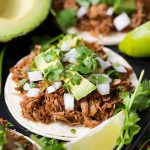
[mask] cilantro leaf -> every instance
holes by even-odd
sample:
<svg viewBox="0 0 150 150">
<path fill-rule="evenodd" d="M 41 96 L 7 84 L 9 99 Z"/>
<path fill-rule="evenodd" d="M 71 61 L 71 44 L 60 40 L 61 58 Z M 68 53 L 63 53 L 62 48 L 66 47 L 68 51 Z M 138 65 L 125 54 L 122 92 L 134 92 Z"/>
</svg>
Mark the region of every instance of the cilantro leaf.
<svg viewBox="0 0 150 150">
<path fill-rule="evenodd" d="M 78 55 L 76 59 L 77 60 L 77 64 L 75 64 L 73 69 L 78 72 L 82 74 L 87 74 L 91 73 L 96 69 L 98 65 L 96 60 L 95 57 L 94 53 L 88 48 L 84 46 L 81 46 L 77 47 L 77 49 Z"/>
<path fill-rule="evenodd" d="M 130 144 L 134 136 L 134 135 L 138 133 L 140 129 L 139 125 L 137 125 L 137 123 L 140 119 L 138 115 L 137 114 L 132 112 L 133 113 L 128 113 L 126 110 L 125 114 L 126 112 L 126 119 L 124 125 L 122 129 L 122 132 L 119 139 L 117 140 L 117 144 L 119 145 L 116 150 L 121 150 L 124 145 L 126 145 Z"/>
<path fill-rule="evenodd" d="M 79 5 L 86 8 L 89 8 L 90 4 L 90 0 L 76 0 Z"/>
<path fill-rule="evenodd" d="M 63 148 L 63 143 L 57 143 L 59 142 L 55 139 L 50 139 L 45 137 L 41 137 L 41 138 L 32 134 L 31 136 L 30 136 L 32 140 L 33 140 L 38 144 L 41 146 L 42 150 L 65 150 L 64 146 Z"/>
<path fill-rule="evenodd" d="M 150 107 L 150 80 L 147 80 L 143 81 L 140 85 L 140 86 L 138 90 L 138 95 L 136 96 L 132 106 L 132 109 L 135 109 L 133 110 L 138 109 L 140 111 L 142 111 Z"/>
<path fill-rule="evenodd" d="M 66 31 L 66 29 L 72 26 L 75 26 L 76 24 L 77 19 L 76 16 L 76 10 L 72 9 L 68 8 L 70 9 L 61 10 L 61 11 L 57 13 L 56 19 L 57 23 L 63 31 Z"/>
<path fill-rule="evenodd" d="M 7 132 L 2 124 L 1 126 L 0 124 L 0 150 L 3 150 L 3 145 L 7 143 L 6 138 Z"/>
<path fill-rule="evenodd" d="M 125 119 L 124 126 L 123 126 L 121 134 L 117 141 L 118 148 L 117 146 L 116 150 L 121 150 L 124 145 L 129 145 L 132 140 L 134 136 L 134 135 L 138 133 L 140 129 L 140 127 L 137 123 L 140 119 L 136 113 L 135 112 L 136 110 L 131 109 L 133 106 L 135 100 L 136 102 L 136 98 L 141 92 L 141 81 L 143 77 L 144 73 L 144 71 L 142 71 L 137 85 L 133 94 L 130 95 L 127 91 L 127 93 L 121 93 L 120 95 L 123 100 L 124 106 L 125 104 L 125 110 L 124 108 L 125 114 Z M 147 86 L 146 87 L 147 89 Z"/>
<path fill-rule="evenodd" d="M 61 80 L 61 78 L 63 71 L 64 70 L 62 65 L 61 62 L 57 62 L 57 64 L 53 66 L 51 66 L 44 70 L 46 71 L 44 71 L 45 73 L 44 77 L 49 80 L 52 81 L 57 81 Z"/>
</svg>

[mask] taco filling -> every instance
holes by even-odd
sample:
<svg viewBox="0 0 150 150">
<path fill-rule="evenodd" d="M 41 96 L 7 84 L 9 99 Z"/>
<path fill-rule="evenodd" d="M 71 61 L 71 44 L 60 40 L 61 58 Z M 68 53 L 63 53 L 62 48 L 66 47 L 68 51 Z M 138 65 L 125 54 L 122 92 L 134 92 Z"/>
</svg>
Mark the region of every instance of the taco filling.
<svg viewBox="0 0 150 150">
<path fill-rule="evenodd" d="M 97 36 L 101 34 L 105 36 L 111 33 L 112 32 L 128 31 L 133 29 L 142 24 L 150 20 L 150 12 L 149 8 L 150 4 L 148 0 L 95 0 L 54 0 L 52 6 L 53 8 L 56 13 L 56 19 L 59 26 L 64 30 L 66 30 L 72 26 L 76 27 L 79 31 L 86 31 L 90 32 L 93 36 Z"/>
<path fill-rule="evenodd" d="M 22 115 L 29 120 L 37 122 L 41 122 L 47 124 L 57 121 L 61 121 L 71 126 L 77 125 L 81 125 L 92 128 L 96 126 L 109 118 L 114 114 L 115 110 L 118 106 L 122 104 L 122 100 L 119 96 L 120 91 L 131 91 L 133 88 L 133 86 L 129 79 L 132 72 L 132 70 L 118 63 L 113 64 L 108 60 L 107 53 L 104 52 L 103 47 L 97 44 L 93 43 L 89 43 L 85 42 L 74 35 L 65 36 L 57 42 L 44 49 L 40 46 L 36 46 L 34 51 L 23 59 L 15 66 L 11 70 L 12 75 L 12 79 L 17 85 L 16 89 L 19 93 L 19 95 L 23 98 L 20 104 L 22 109 Z"/>
<path fill-rule="evenodd" d="M 37 150 L 36 146 L 26 139 L 24 136 L 17 134 L 18 133 L 12 130 L 8 129 L 9 124 L 5 119 L 4 121 L 1 117 L 0 119 L 0 137 L 1 141 L 0 145 L 0 149 L 7 150 L 20 150 L 18 149 L 23 150 L 21 149 L 30 150 Z"/>
</svg>

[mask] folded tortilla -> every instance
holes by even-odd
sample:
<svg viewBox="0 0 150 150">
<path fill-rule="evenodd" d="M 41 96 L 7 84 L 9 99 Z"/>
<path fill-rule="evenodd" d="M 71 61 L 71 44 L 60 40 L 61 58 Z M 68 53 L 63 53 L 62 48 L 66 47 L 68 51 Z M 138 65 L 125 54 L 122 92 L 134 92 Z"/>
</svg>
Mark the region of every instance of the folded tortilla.
<svg viewBox="0 0 150 150">
<path fill-rule="evenodd" d="M 108 35 L 104 36 L 101 34 L 100 33 L 98 37 L 96 37 L 91 34 L 90 33 L 90 32 L 83 31 L 79 31 L 77 28 L 73 27 L 72 27 L 70 28 L 69 28 L 67 32 L 73 34 L 77 34 L 79 37 L 84 39 L 85 41 L 90 42 L 95 42 L 102 45 L 117 45 L 124 39 L 127 34 L 127 32 L 113 32 Z"/>
<path fill-rule="evenodd" d="M 59 121 L 49 124 L 43 124 L 39 122 L 37 122 L 31 121 L 23 117 L 21 110 L 20 102 L 22 99 L 18 92 L 15 90 L 16 84 L 11 78 L 12 76 L 12 74 L 10 73 L 7 79 L 5 87 L 5 101 L 9 110 L 14 118 L 18 121 L 18 123 L 32 132 L 46 137 L 58 139 L 68 141 L 73 139 L 78 138 L 86 134 L 92 129 L 84 127 L 80 125 L 74 126 L 70 126 L 62 122 L 57 122 Z M 111 50 L 109 49 L 104 47 L 104 50 L 108 56 L 108 60 L 113 63 L 117 63 L 116 62 L 129 68 L 132 68 L 125 59 Z M 132 82 L 133 86 L 136 86 L 138 80 L 134 72 L 134 70 L 130 77 L 130 81 Z M 76 130 L 76 134 L 72 133 L 71 130 L 71 129 L 75 129 Z M 20 62 L 19 60 L 18 64 Z"/>
</svg>

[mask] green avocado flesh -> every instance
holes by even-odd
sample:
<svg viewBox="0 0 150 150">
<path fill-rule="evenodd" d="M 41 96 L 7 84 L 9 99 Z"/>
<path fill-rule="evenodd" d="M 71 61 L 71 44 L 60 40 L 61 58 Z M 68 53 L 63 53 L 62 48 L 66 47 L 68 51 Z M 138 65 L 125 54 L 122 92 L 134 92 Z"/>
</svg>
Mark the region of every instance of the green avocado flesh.
<svg viewBox="0 0 150 150">
<path fill-rule="evenodd" d="M 86 79 L 84 78 L 82 78 L 81 83 L 78 85 L 71 85 L 70 88 L 71 92 L 77 101 L 78 100 L 79 100 L 83 98 L 89 94 L 93 91 L 96 90 L 96 86 L 94 85 Z"/>
<path fill-rule="evenodd" d="M 0 0 L 0 41 L 2 42 L 6 42 L 14 38 L 25 34 L 30 31 L 31 31 L 41 23 L 46 17 L 49 11 L 50 5 L 50 0 Z"/>
</svg>

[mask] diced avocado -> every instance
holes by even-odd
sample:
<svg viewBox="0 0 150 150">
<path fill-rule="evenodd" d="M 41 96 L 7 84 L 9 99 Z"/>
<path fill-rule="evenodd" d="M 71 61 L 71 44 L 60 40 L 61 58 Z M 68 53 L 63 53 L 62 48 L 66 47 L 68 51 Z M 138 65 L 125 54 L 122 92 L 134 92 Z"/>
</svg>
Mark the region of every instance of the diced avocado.
<svg viewBox="0 0 150 150">
<path fill-rule="evenodd" d="M 89 94 L 96 89 L 96 86 L 93 84 L 87 79 L 83 77 L 76 72 L 76 74 L 80 76 L 81 78 L 80 84 L 76 85 L 73 85 L 69 79 L 67 79 L 64 81 L 68 83 L 70 88 L 70 92 L 72 93 L 76 100 L 79 100 L 83 98 Z"/>
<path fill-rule="evenodd" d="M 44 58 L 42 54 L 43 53 L 41 53 L 37 55 L 34 59 L 35 64 L 38 70 L 42 72 L 43 74 L 44 72 L 44 70 L 51 66 L 53 66 L 59 61 L 57 60 L 47 63 Z"/>
<path fill-rule="evenodd" d="M 129 14 L 134 12 L 136 9 L 136 4 L 135 0 L 117 0 L 114 5 L 114 12 L 117 14 L 121 14 L 119 13 L 125 12 Z"/>
<path fill-rule="evenodd" d="M 67 42 L 69 44 L 71 48 L 76 46 L 79 41 L 80 41 L 78 37 L 72 34 L 69 34 L 65 36 L 64 37 L 58 44 L 58 47 L 61 48 L 62 47 L 62 43 L 65 42 Z"/>
<path fill-rule="evenodd" d="M 32 30 L 36 27 L 41 24 L 41 22 L 45 19 L 49 12 L 50 5 L 50 1 L 52 0 L 0 0 L 0 41 L 2 42 L 6 42 L 14 38 L 25 34 Z"/>
</svg>

